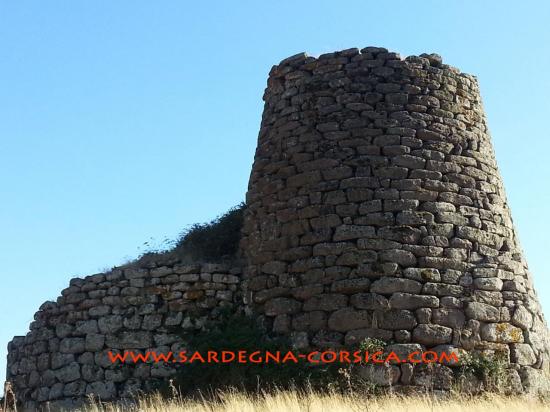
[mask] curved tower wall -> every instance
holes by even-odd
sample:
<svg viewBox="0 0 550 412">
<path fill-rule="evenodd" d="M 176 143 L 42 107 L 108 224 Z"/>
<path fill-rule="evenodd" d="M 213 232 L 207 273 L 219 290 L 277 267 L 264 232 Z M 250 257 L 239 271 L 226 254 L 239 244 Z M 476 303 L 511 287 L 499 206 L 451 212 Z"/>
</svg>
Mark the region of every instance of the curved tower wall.
<svg viewBox="0 0 550 412">
<path fill-rule="evenodd" d="M 483 111 L 477 79 L 443 63 L 438 55 L 411 56 L 404 59 L 386 49 L 370 47 L 326 54 L 316 58 L 301 54 L 285 59 L 271 70 L 264 96 L 265 104 L 248 194 L 242 247 L 247 261 L 247 305 L 262 314 L 275 331 L 291 334 L 296 346 L 333 347 L 355 343 L 369 336 L 399 343 L 416 343 L 427 349 L 446 345 L 467 350 L 504 352 L 524 380 L 533 368 L 541 368 L 546 355 L 547 329 L 514 228 Z"/>
</svg>

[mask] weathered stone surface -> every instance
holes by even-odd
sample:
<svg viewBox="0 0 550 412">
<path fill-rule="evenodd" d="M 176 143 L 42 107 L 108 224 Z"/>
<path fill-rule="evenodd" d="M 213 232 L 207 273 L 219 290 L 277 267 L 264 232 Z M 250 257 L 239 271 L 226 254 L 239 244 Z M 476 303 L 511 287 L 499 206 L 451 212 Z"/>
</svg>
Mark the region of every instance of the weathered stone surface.
<svg viewBox="0 0 550 412">
<path fill-rule="evenodd" d="M 426 388 L 441 389 L 450 390 L 454 381 L 452 369 L 446 366 L 438 364 L 431 364 L 427 365 L 420 365 L 415 369 L 414 373 L 413 384 Z"/>
<path fill-rule="evenodd" d="M 357 278 L 355 279 L 346 279 L 337 281 L 332 284 L 331 288 L 331 292 L 340 293 L 347 293 L 345 294 L 354 293 L 368 291 L 371 281 L 366 278 Z"/>
<path fill-rule="evenodd" d="M 107 347 L 114 349 L 123 349 L 127 348 L 144 349 L 148 348 L 152 346 L 152 337 L 150 332 L 142 331 L 135 332 L 122 332 L 117 336 L 107 335 L 106 339 L 106 343 Z"/>
<path fill-rule="evenodd" d="M 54 373 L 57 379 L 62 382 L 66 383 L 75 381 L 81 377 L 80 372 L 80 365 L 75 362 L 71 362 L 71 363 L 61 368 L 56 370 Z"/>
<path fill-rule="evenodd" d="M 408 268 L 403 271 L 404 277 L 421 282 L 441 282 L 441 277 L 440 273 L 438 269 L 430 268 Z"/>
<path fill-rule="evenodd" d="M 356 329 L 367 328 L 371 327 L 373 323 L 372 316 L 372 312 L 364 310 L 357 310 L 350 308 L 343 308 L 332 313 L 328 320 L 328 324 L 329 328 L 340 332 L 344 332 Z"/>
<path fill-rule="evenodd" d="M 90 317 L 97 318 L 104 316 L 105 316 L 111 313 L 111 307 L 106 305 L 101 305 L 103 306 L 99 306 L 90 308 L 88 312 Z"/>
<path fill-rule="evenodd" d="M 407 310 L 403 310 L 391 309 L 392 310 L 378 311 L 374 311 L 374 317 L 373 326 L 378 328 L 392 330 L 408 329 L 412 329 L 418 324 L 412 312 Z"/>
<path fill-rule="evenodd" d="M 393 344 L 389 345 L 384 348 L 384 352 L 388 354 L 390 353 L 394 353 L 398 356 L 400 360 L 407 359 L 407 360 L 411 357 L 416 360 L 421 359 L 420 355 L 423 351 L 421 345 L 414 343 L 408 343 L 404 344 Z M 393 363 L 399 363 L 396 359 Z"/>
<path fill-rule="evenodd" d="M 350 304 L 355 307 L 359 309 L 382 310 L 390 308 L 389 302 L 387 298 L 381 295 L 374 293 L 359 293 L 351 296 L 350 300 Z"/>
<path fill-rule="evenodd" d="M 524 339 L 522 330 L 507 323 L 488 323 L 490 324 L 483 325 L 481 329 L 481 335 L 482 339 L 490 342 L 505 343 L 522 343 Z"/>
<path fill-rule="evenodd" d="M 348 296 L 341 294 L 320 294 L 322 295 L 315 296 L 309 299 L 304 303 L 303 310 L 307 311 L 320 310 L 329 311 L 333 311 L 342 308 L 346 306 L 348 301 Z"/>
<path fill-rule="evenodd" d="M 325 312 L 319 311 L 313 311 L 300 314 L 293 317 L 292 322 L 292 329 L 299 331 L 317 331 L 322 329 L 326 327 L 327 321 L 327 317 Z"/>
<path fill-rule="evenodd" d="M 423 307 L 432 308 L 437 308 L 439 305 L 439 299 L 434 296 L 417 295 L 411 294 L 398 292 L 393 294 L 390 299 L 389 302 L 390 307 L 394 309 L 408 309 L 412 310 Z"/>
<path fill-rule="evenodd" d="M 81 353 L 85 351 L 85 339 L 81 338 L 65 338 L 60 341 L 59 349 L 61 353 L 67 353 L 72 354 Z"/>
<path fill-rule="evenodd" d="M 309 345 L 309 340 L 307 332 L 292 332 L 290 338 L 291 338 L 292 348 L 296 350 L 301 350 L 307 348 Z"/>
<path fill-rule="evenodd" d="M 399 278 L 386 277 L 376 281 L 372 283 L 371 287 L 371 291 L 375 293 L 384 294 L 391 294 L 397 292 L 403 292 L 415 294 L 419 294 L 422 288 L 422 284 L 416 281 L 410 280 L 411 279 Z"/>
<path fill-rule="evenodd" d="M 152 314 L 148 315 L 145 315 L 141 326 L 143 330 L 151 330 L 149 331 L 155 330 L 162 325 L 163 315 L 161 314 Z"/>
<path fill-rule="evenodd" d="M 529 393 L 535 394 L 541 392 L 546 386 L 545 375 L 545 371 L 540 369 L 536 369 L 529 367 L 522 367 L 519 372 L 524 389 Z"/>
<path fill-rule="evenodd" d="M 289 289 L 285 287 L 275 287 L 273 288 L 265 289 L 256 293 L 254 296 L 254 301 L 261 304 L 273 298 L 284 296 L 288 295 Z M 277 303 L 273 303 L 274 306 Z"/>
<path fill-rule="evenodd" d="M 99 318 L 98 325 L 99 329 L 101 333 L 106 334 L 114 334 L 118 332 L 122 328 L 123 324 L 123 320 L 122 316 L 118 315 L 114 315 L 110 316 Z"/>
<path fill-rule="evenodd" d="M 134 315 L 130 317 L 125 317 L 123 320 L 123 326 L 127 329 L 136 330 L 141 328 L 143 317 L 138 315 Z M 178 323 L 181 323 L 181 319 L 180 322 Z"/>
<path fill-rule="evenodd" d="M 361 378 L 373 384 L 380 386 L 389 386 L 397 383 L 399 379 L 401 373 L 399 367 L 392 365 L 380 365 L 368 364 L 360 367 L 358 373 Z"/>
<path fill-rule="evenodd" d="M 284 314 L 288 314 L 297 313 L 300 309 L 302 305 L 300 302 L 289 298 L 276 298 L 267 302 L 265 306 L 265 311 L 266 315 L 273 316 Z"/>
<path fill-rule="evenodd" d="M 450 328 L 438 325 L 420 324 L 413 331 L 413 341 L 430 347 L 433 346 L 448 343 L 452 340 L 452 329 Z"/>
<path fill-rule="evenodd" d="M 498 291 L 502 290 L 503 282 L 501 279 L 497 278 L 477 278 L 475 279 L 474 280 L 474 286 L 479 289 L 483 290 L 494 291 Z"/>
<path fill-rule="evenodd" d="M 450 284 L 438 283 L 433 283 L 425 283 L 422 289 L 422 294 L 430 295 L 434 295 L 440 297 L 450 296 L 455 297 L 459 297 L 464 295 L 464 289 L 462 286 Z"/>
<path fill-rule="evenodd" d="M 368 226 L 346 225 L 342 225 L 336 229 L 333 239 L 336 242 L 356 239 L 366 237 L 375 237 L 375 228 Z"/>
<path fill-rule="evenodd" d="M 463 327 L 465 323 L 465 316 L 462 310 L 456 309 L 440 308 L 432 310 L 432 314 L 431 319 L 433 323 L 440 325 L 446 326 L 451 328 L 458 329 Z"/>
<path fill-rule="evenodd" d="M 77 382 L 72 382 L 65 385 L 63 391 L 63 396 L 66 397 L 80 397 L 84 395 L 86 387 L 86 383 L 82 381 L 75 381 Z"/>
<path fill-rule="evenodd" d="M 86 395 L 92 395 L 101 401 L 108 401 L 113 400 L 116 396 L 116 388 L 114 382 L 104 382 L 98 381 L 100 382 L 95 382 L 91 383 L 86 386 Z"/>
<path fill-rule="evenodd" d="M 143 268 L 130 268 L 124 270 L 124 275 L 126 279 L 133 279 L 144 278 L 148 276 L 149 272 L 147 269 Z"/>
<path fill-rule="evenodd" d="M 351 330 L 345 334 L 345 340 L 344 338 L 345 345 L 352 347 L 357 345 L 362 342 L 367 338 L 374 338 L 379 339 L 383 341 L 389 341 L 392 337 L 392 332 L 387 330 L 374 328 L 366 328 L 362 329 Z"/>
<path fill-rule="evenodd" d="M 314 296 L 322 293 L 324 289 L 324 286 L 320 284 L 315 284 L 311 285 L 307 285 L 298 287 L 291 289 L 290 293 L 291 293 L 294 298 L 302 300 L 306 300 Z"/>
<path fill-rule="evenodd" d="M 490 305 L 484 303 L 478 302 L 471 302 L 467 304 L 465 314 L 470 319 L 474 319 L 485 322 L 498 322 L 500 319 L 500 310 Z"/>
<path fill-rule="evenodd" d="M 416 264 L 416 258 L 414 254 L 405 250 L 399 249 L 390 249 L 379 252 L 379 257 L 382 262 L 391 262 L 396 263 L 402 266 L 412 266 Z"/>
<path fill-rule="evenodd" d="M 57 324 L 55 328 L 55 332 L 58 338 L 63 338 L 67 337 L 71 335 L 74 329 L 74 325 L 64 324 Z"/>
<path fill-rule="evenodd" d="M 531 313 L 523 306 L 518 306 L 515 310 L 511 320 L 512 324 L 521 328 L 525 330 L 530 329 L 533 323 L 533 317 Z"/>
<path fill-rule="evenodd" d="M 54 370 L 62 367 L 69 364 L 74 361 L 75 357 L 73 354 L 65 354 L 58 352 L 52 353 L 51 361 L 51 365 Z M 27 362 L 25 359 L 22 359 L 19 368 L 20 372 L 27 373 L 34 370 L 34 365 L 31 364 L 32 367 L 24 367 Z"/>
<path fill-rule="evenodd" d="M 533 350 L 530 345 L 526 344 L 512 344 L 510 353 L 512 362 L 514 362 L 520 365 L 532 365 L 538 360 Z"/>
<path fill-rule="evenodd" d="M 214 283 L 231 284 L 235 284 L 239 283 L 239 277 L 234 275 L 216 273 L 212 275 L 212 280 Z M 283 273 L 284 269 L 283 271 L 280 266 L 278 269 L 271 267 L 272 272 L 274 269 L 278 272 Z M 279 263 L 281 262 L 276 262 Z"/>
<path fill-rule="evenodd" d="M 98 365 L 83 365 L 81 369 L 82 375 L 82 379 L 83 379 L 87 382 L 93 382 L 102 380 L 104 377 L 104 371 L 102 367 Z"/>
<path fill-rule="evenodd" d="M 87 334 L 85 340 L 85 344 L 84 346 L 86 351 L 92 352 L 96 352 L 102 350 L 105 342 L 105 336 L 100 334 Z"/>
<path fill-rule="evenodd" d="M 97 320 L 92 319 L 92 320 L 83 321 L 77 322 L 76 327 L 74 333 L 78 335 L 84 335 L 94 333 L 98 333 L 98 331 Z"/>
</svg>

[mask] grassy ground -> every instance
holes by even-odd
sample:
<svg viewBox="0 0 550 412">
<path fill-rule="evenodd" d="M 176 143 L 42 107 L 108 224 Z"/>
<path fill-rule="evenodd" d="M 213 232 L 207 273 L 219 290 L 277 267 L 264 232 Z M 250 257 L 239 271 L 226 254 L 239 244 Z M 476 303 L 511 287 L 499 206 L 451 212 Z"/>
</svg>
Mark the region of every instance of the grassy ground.
<svg viewBox="0 0 550 412">
<path fill-rule="evenodd" d="M 487 395 L 476 397 L 456 396 L 445 399 L 438 399 L 432 395 L 407 397 L 394 396 L 362 397 L 358 395 L 303 393 L 285 391 L 275 394 L 254 397 L 238 392 L 226 392 L 220 395 L 220 400 L 213 402 L 180 399 L 168 401 L 155 397 L 144 399 L 137 406 L 124 408 L 111 405 L 104 407 L 90 407 L 86 412 L 231 412 L 255 412 L 259 411 L 294 412 L 308 411 L 347 412 L 435 412 L 439 411 L 450 412 L 546 412 L 550 411 L 550 401 L 534 397 L 508 397 L 497 395 Z"/>
</svg>

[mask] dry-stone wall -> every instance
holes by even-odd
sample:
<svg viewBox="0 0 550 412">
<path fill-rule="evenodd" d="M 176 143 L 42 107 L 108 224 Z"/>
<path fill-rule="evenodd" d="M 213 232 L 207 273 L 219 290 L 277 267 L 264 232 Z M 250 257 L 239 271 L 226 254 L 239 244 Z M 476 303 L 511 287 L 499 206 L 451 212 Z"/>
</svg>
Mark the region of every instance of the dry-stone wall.
<svg viewBox="0 0 550 412">
<path fill-rule="evenodd" d="M 242 300 L 239 289 L 240 269 L 221 264 L 174 265 L 118 268 L 106 273 L 71 280 L 69 287 L 62 291 L 57 301 L 44 303 L 36 314 L 29 333 L 24 337 L 16 337 L 9 345 L 7 377 L 14 386 L 17 397 L 24 401 L 25 410 L 34 411 L 40 404 L 53 411 L 63 408 L 72 409 L 80 405 L 90 394 L 105 401 L 131 396 L 152 389 L 161 380 L 170 378 L 175 372 L 175 366 L 166 363 L 112 364 L 107 352 L 120 353 L 125 350 L 143 353 L 148 350 L 160 353 L 179 352 L 186 349 L 176 329 L 200 331 L 205 322 L 220 315 L 220 310 Z"/>
<path fill-rule="evenodd" d="M 503 352 L 511 364 L 510 375 L 517 388 L 535 382 L 538 370 L 547 362 L 548 339 L 547 328 L 515 232 L 486 123 L 476 78 L 442 63 L 438 54 L 405 57 L 381 48 L 369 47 L 324 54 L 316 58 L 301 54 L 286 59 L 272 68 L 264 96 L 265 105 L 248 194 L 242 245 L 247 263 L 247 304 L 270 320 L 275 331 L 290 334 L 298 347 L 335 347 L 350 345 L 370 336 L 396 342 L 403 348 L 464 349 L 470 351 Z M 424 382 L 421 375 L 416 380 L 409 364 L 394 368 L 391 381 L 406 384 Z M 436 385 L 449 388 L 451 369 L 442 366 Z"/>
<path fill-rule="evenodd" d="M 272 331 L 290 336 L 296 348 L 335 348 L 354 345 L 368 337 L 386 340 L 400 354 L 416 350 L 458 351 L 504 354 L 509 364 L 507 374 L 516 390 L 531 389 L 543 380 L 540 373 L 548 365 L 548 332 L 514 228 L 487 127 L 476 79 L 442 63 L 438 55 L 411 56 L 404 59 L 382 48 L 369 47 L 330 53 L 315 58 L 300 54 L 284 60 L 271 70 L 264 97 L 265 105 L 248 193 L 241 247 L 242 269 L 216 264 L 189 265 L 155 264 L 114 269 L 110 272 L 73 280 L 57 301 L 42 305 L 26 337 L 16 337 L 9 345 L 7 376 L 29 411 L 49 401 L 51 410 L 58 406 L 76 406 L 88 393 L 109 401 L 151 388 L 155 380 L 170 377 L 175 370 L 165 365 L 113 366 L 106 355 L 107 349 L 175 351 L 183 344 L 170 330 L 175 326 L 200 330 L 207 318 L 216 318 L 223 307 L 231 305 L 258 314 Z M 402 364 L 364 372 L 378 384 L 450 388 L 452 372 L 449 367 Z"/>
</svg>

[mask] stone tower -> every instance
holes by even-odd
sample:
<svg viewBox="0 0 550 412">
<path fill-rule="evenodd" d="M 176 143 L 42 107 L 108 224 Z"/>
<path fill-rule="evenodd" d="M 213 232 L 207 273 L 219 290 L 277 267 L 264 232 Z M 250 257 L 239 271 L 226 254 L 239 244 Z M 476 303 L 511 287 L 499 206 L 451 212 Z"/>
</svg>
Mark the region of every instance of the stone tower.
<svg viewBox="0 0 550 412">
<path fill-rule="evenodd" d="M 548 344 L 547 329 L 512 221 L 485 118 L 476 78 L 444 64 L 437 54 L 401 57 L 382 48 L 370 47 L 325 54 L 315 58 L 302 53 L 288 58 L 272 68 L 264 95 L 265 105 L 247 197 L 247 209 L 242 246 L 247 262 L 247 305 L 264 315 L 275 331 L 290 334 L 298 347 L 335 347 L 354 344 L 367 337 L 431 348 L 504 353 L 511 364 L 511 379 L 531 386 L 546 360 Z M 394 379 L 406 384 L 412 379 L 403 366 Z"/>
<path fill-rule="evenodd" d="M 109 351 L 180 352 L 183 343 L 173 332 L 174 328 L 200 333 L 208 320 L 220 320 L 222 311 L 230 307 L 259 314 L 271 330 L 290 336 L 296 348 L 350 348 L 367 338 L 383 339 L 398 354 L 427 350 L 505 356 L 507 375 L 514 391 L 533 390 L 542 382 L 550 345 L 547 328 L 518 242 L 490 141 L 476 79 L 442 63 L 438 55 L 411 56 L 404 59 L 382 48 L 369 47 L 326 54 L 316 58 L 300 54 L 284 60 L 271 70 L 264 98 L 265 106 L 248 193 L 241 247 L 242 262 L 188 262 L 169 254 L 136 261 L 95 275 L 72 279 L 56 300 L 41 304 L 25 336 L 15 337 L 8 346 L 7 377 L 24 411 L 74 409 L 83 405 L 91 394 L 107 402 L 149 391 L 177 373 L 178 364 L 123 364 L 110 360 Z M 449 389 L 453 383 L 453 369 L 445 365 L 414 365 L 402 363 L 364 372 L 378 384 Z"/>
</svg>

